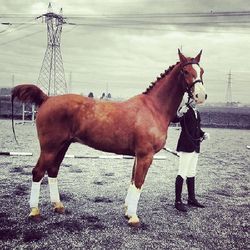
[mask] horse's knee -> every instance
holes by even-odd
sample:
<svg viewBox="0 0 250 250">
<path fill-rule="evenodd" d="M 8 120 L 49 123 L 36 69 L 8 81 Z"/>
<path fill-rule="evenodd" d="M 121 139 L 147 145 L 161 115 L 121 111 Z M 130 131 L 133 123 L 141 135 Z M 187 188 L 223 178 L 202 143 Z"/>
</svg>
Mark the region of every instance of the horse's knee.
<svg viewBox="0 0 250 250">
<path fill-rule="evenodd" d="M 144 183 L 144 180 L 141 178 L 135 178 L 134 182 L 135 186 L 137 189 L 141 189 Z"/>
</svg>

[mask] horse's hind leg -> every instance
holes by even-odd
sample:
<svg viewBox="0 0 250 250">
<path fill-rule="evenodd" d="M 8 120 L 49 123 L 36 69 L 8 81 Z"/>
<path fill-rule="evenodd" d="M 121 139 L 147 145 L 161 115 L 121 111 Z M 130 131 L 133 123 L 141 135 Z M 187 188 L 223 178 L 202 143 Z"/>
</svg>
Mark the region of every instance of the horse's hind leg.
<svg viewBox="0 0 250 250">
<path fill-rule="evenodd" d="M 47 171 L 50 178 L 49 183 L 52 196 L 55 202 L 54 204 L 56 212 L 64 212 L 63 206 L 60 201 L 59 196 L 57 185 L 57 176 L 59 169 L 61 163 L 68 148 L 69 144 L 62 146 L 58 151 L 50 152 L 44 151 L 42 150 L 38 161 L 32 172 L 33 178 L 31 190 L 30 202 L 31 212 L 29 216 L 33 218 L 40 216 L 40 212 L 38 206 L 39 203 L 40 187 L 42 179 Z"/>
<path fill-rule="evenodd" d="M 34 219 L 40 217 L 40 211 L 38 207 L 39 202 L 40 188 L 41 182 L 43 178 L 46 171 L 46 164 L 44 164 L 46 156 L 45 155 L 41 153 L 40 157 L 39 158 L 35 167 L 33 168 L 32 173 L 33 178 L 32 179 L 32 184 L 30 198 L 29 202 L 31 210 L 29 217 Z"/>
<path fill-rule="evenodd" d="M 50 193 L 50 198 L 55 212 L 60 213 L 64 213 L 65 210 L 63 204 L 60 199 L 59 191 L 58 186 L 58 181 L 57 177 L 60 165 L 69 146 L 69 143 L 68 145 L 64 145 L 60 151 L 58 153 L 55 162 L 55 164 L 50 166 L 47 170 L 48 174 L 48 181 Z"/>
</svg>

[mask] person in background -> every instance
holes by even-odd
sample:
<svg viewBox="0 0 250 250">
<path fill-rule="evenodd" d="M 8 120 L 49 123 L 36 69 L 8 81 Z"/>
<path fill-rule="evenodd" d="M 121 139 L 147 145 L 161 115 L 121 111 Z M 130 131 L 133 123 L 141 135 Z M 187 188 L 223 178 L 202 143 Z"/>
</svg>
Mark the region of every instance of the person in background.
<svg viewBox="0 0 250 250">
<path fill-rule="evenodd" d="M 178 172 L 175 183 L 175 208 L 180 211 L 187 212 L 186 208 L 182 201 L 182 189 L 184 180 L 186 180 L 187 187 L 188 193 L 188 205 L 201 208 L 205 207 L 196 199 L 195 192 L 195 178 L 198 158 L 200 151 L 200 143 L 204 140 L 209 138 L 209 134 L 202 131 L 200 125 L 200 115 L 196 107 L 196 102 L 191 99 L 183 106 L 179 109 L 175 118 L 172 122 L 180 122 L 181 127 L 181 131 L 177 146 L 177 152 L 179 152 L 179 163 Z"/>
</svg>

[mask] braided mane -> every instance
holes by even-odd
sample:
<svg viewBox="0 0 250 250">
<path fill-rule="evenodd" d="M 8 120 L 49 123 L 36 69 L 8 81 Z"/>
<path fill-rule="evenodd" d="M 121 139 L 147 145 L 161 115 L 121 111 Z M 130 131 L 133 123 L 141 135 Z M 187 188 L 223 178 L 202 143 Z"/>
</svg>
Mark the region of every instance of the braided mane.
<svg viewBox="0 0 250 250">
<path fill-rule="evenodd" d="M 150 86 L 141 94 L 148 94 L 158 82 L 172 71 L 173 69 L 179 62 L 178 61 L 175 65 L 169 66 L 170 67 L 166 70 L 165 71 L 164 73 L 161 73 L 159 77 L 157 77 L 156 81 L 152 82 L 151 82 Z"/>
</svg>

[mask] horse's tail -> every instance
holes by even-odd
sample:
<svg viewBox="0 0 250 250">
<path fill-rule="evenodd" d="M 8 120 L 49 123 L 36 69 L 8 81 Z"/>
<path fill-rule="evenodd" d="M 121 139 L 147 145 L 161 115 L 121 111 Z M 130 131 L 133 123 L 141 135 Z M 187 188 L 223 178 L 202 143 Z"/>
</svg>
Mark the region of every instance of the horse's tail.
<svg viewBox="0 0 250 250">
<path fill-rule="evenodd" d="M 48 95 L 47 95 L 39 88 L 35 85 L 31 84 L 25 84 L 21 85 L 18 85 L 12 89 L 12 100 L 13 102 L 16 97 L 19 101 L 26 103 L 33 103 L 39 106 L 48 99 Z"/>
<path fill-rule="evenodd" d="M 14 109 L 14 100 L 12 95 L 11 97 L 11 102 L 12 116 L 12 129 L 14 136 L 14 138 L 17 144 L 18 144 L 18 143 L 15 132 L 14 125 L 14 116 L 13 118 L 14 114 L 13 116 L 14 111 L 13 113 Z"/>
<path fill-rule="evenodd" d="M 20 101 L 24 103 L 33 103 L 39 106 L 48 99 L 48 95 L 45 94 L 41 89 L 36 86 L 32 84 L 25 84 L 23 85 L 18 85 L 12 89 L 11 101 L 12 109 L 12 128 L 15 140 L 17 143 L 18 144 L 16 137 L 14 126 L 13 110 L 14 104 L 14 99 L 16 98 Z"/>
</svg>

